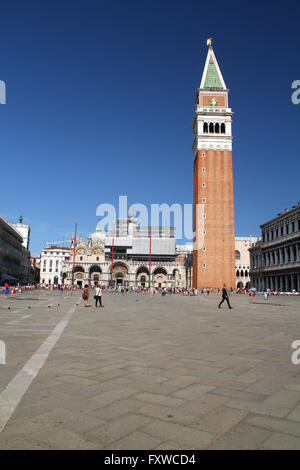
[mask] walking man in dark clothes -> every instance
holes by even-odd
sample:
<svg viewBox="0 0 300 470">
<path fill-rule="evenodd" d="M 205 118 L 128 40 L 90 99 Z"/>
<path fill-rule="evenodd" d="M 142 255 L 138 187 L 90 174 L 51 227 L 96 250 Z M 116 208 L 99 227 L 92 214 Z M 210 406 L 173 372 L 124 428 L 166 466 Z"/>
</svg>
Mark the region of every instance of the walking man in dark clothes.
<svg viewBox="0 0 300 470">
<path fill-rule="evenodd" d="M 222 300 L 219 304 L 218 307 L 219 309 L 221 305 L 226 299 L 229 309 L 233 309 L 232 308 L 230 304 L 227 291 L 225 283 L 222 290 Z"/>
</svg>

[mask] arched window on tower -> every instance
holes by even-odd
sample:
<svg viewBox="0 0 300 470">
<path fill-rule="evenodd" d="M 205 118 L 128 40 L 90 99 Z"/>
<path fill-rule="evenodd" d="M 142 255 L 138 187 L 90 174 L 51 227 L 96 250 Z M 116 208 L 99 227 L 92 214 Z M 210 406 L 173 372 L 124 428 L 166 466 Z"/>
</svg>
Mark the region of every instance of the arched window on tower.
<svg viewBox="0 0 300 470">
<path fill-rule="evenodd" d="M 225 134 L 225 125 L 223 122 L 221 125 L 221 133 L 224 134 Z"/>
<path fill-rule="evenodd" d="M 209 123 L 205 122 L 203 127 L 203 131 L 204 133 L 208 133 L 208 124 Z"/>
<path fill-rule="evenodd" d="M 216 123 L 215 126 L 215 133 L 220 133 L 220 127 L 219 123 Z"/>
<path fill-rule="evenodd" d="M 211 123 L 209 125 L 209 131 L 210 133 L 214 133 L 214 125 L 215 124 Z"/>
</svg>

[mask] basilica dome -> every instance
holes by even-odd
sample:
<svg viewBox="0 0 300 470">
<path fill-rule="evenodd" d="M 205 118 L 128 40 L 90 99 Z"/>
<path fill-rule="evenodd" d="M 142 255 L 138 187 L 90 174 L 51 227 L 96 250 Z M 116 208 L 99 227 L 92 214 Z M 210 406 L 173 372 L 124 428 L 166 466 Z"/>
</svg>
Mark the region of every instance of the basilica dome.
<svg viewBox="0 0 300 470">
<path fill-rule="evenodd" d="M 100 225 L 98 225 L 96 231 L 91 235 L 92 239 L 92 240 L 95 244 L 97 242 L 104 243 L 105 239 L 105 235 L 101 230 Z"/>
</svg>

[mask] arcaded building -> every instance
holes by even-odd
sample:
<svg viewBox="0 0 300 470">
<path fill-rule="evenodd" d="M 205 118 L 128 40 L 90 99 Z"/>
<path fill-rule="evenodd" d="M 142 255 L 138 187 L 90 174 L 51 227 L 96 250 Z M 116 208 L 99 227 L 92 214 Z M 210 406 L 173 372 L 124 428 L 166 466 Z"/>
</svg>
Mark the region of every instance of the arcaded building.
<svg viewBox="0 0 300 470">
<path fill-rule="evenodd" d="M 29 235 L 27 238 L 21 229 L 24 228 L 26 233 L 30 232 L 30 227 L 21 223 L 15 224 L 10 223 L 1 216 L 0 217 L 0 285 L 5 283 L 14 284 L 27 284 L 33 281 L 31 270 L 29 246 Z"/>
<path fill-rule="evenodd" d="M 250 248 L 250 270 L 251 284 L 260 291 L 267 289 L 283 292 L 290 292 L 295 291 L 300 292 L 300 202 L 290 209 L 286 209 L 274 218 L 260 226 L 261 230 L 261 239 Z"/>
<path fill-rule="evenodd" d="M 236 267 L 235 265 L 236 271 L 236 288 L 251 288 L 250 273 L 250 254 L 249 250 L 252 246 L 255 243 L 260 239 L 256 237 L 248 236 L 250 237 L 235 237 L 235 257 Z"/>
<path fill-rule="evenodd" d="M 156 287 L 186 287 L 186 281 L 185 252 L 176 249 L 175 231 L 173 227 L 147 227 L 139 226 L 135 217 L 124 219 L 119 219 L 115 229 L 103 233 L 98 227 L 95 233 L 89 235 L 87 239 L 79 238 L 75 239 L 73 234 L 70 249 L 70 258 L 65 260 L 61 268 L 61 276 L 63 283 L 74 284 L 81 287 L 86 284 L 91 285 L 110 285 L 114 286 L 121 285 L 128 287 L 135 286 L 148 287 L 152 285 Z"/>
</svg>

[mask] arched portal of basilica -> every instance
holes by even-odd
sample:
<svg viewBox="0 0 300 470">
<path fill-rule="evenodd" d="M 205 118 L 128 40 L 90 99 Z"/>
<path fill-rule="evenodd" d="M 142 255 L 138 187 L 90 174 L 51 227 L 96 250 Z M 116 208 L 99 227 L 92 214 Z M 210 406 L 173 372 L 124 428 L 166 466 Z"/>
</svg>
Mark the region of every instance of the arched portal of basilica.
<svg viewBox="0 0 300 470">
<path fill-rule="evenodd" d="M 115 262 L 117 263 L 114 263 L 111 269 L 112 280 L 111 284 L 114 286 L 128 286 L 128 274 L 129 270 L 128 266 L 124 263 L 120 262 Z"/>
</svg>

